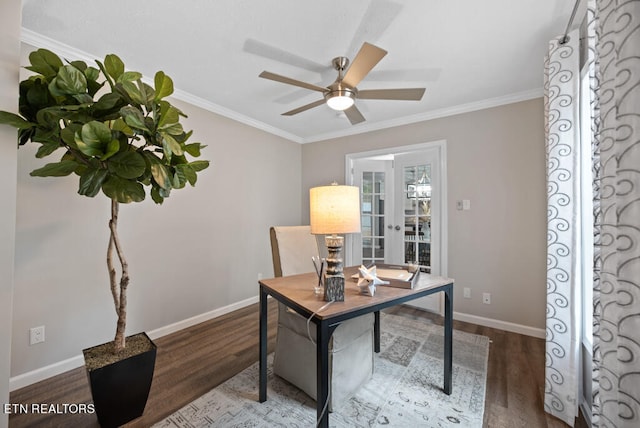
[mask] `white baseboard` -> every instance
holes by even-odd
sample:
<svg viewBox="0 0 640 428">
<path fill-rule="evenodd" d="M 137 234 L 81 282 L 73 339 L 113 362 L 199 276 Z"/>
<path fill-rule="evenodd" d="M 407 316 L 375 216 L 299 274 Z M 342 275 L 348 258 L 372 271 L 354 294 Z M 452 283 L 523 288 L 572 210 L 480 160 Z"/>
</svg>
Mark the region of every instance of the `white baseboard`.
<svg viewBox="0 0 640 428">
<path fill-rule="evenodd" d="M 78 355 L 71 358 L 10 378 L 9 383 L 9 390 L 13 391 L 38 382 L 84 365 L 84 359 L 83 355 Z M 150 338 L 155 339 L 221 316 L 236 310 L 258 302 L 258 296 L 252 297 L 187 319 L 147 332 Z"/>
<path fill-rule="evenodd" d="M 156 339 L 164 336 L 198 324 L 221 316 L 234 311 L 258 302 L 259 300 L 258 295 L 250 298 L 201 314 L 151 331 L 147 333 L 151 339 Z"/>
<path fill-rule="evenodd" d="M 13 377 L 11 377 L 9 381 L 9 390 L 13 391 L 38 382 L 84 365 L 84 360 L 83 355 L 78 355 L 67 359 L 26 373 Z"/>
<path fill-rule="evenodd" d="M 13 391 L 82 366 L 85 360 L 81 354 L 71 358 L 10 378 L 9 383 L 9 390 Z M 258 295 L 244 300 L 165 326 L 153 330 L 147 333 L 153 340 L 192 326 L 218 317 L 258 302 Z M 545 330 L 522 325 L 462 313 L 454 312 L 454 319 L 535 337 L 545 338 Z"/>
<path fill-rule="evenodd" d="M 543 329 L 527 326 L 504 321 L 498 320 L 462 313 L 456 312 L 454 311 L 453 317 L 457 320 L 466 322 L 516 333 L 539 338 L 545 338 L 545 330 Z"/>
</svg>

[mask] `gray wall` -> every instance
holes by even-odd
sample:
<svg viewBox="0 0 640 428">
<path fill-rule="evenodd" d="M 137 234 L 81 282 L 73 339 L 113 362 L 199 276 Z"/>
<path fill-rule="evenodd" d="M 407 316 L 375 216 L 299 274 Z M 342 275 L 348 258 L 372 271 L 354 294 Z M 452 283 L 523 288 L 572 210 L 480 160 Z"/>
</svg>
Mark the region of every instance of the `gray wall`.
<svg viewBox="0 0 640 428">
<path fill-rule="evenodd" d="M 3 125 L 0 129 L 0 193 L 2 200 L 0 207 L 0 404 L 9 403 L 9 387 L 11 352 L 11 325 L 14 282 L 14 256 L 16 201 L 16 180 L 17 154 L 16 131 Z M 16 111 L 17 105 L 19 70 L 21 6 L 20 0 L 3 0 L 0 4 L 0 110 Z M 8 415 L 0 411 L 0 428 L 6 428 L 8 424 Z"/>
<path fill-rule="evenodd" d="M 334 180 L 344 184 L 345 155 L 389 147 L 416 144 L 443 139 L 447 141 L 448 173 L 448 275 L 455 279 L 454 306 L 456 312 L 541 329 L 545 326 L 546 211 L 544 129 L 542 99 L 527 101 L 389 129 L 304 145 L 302 151 L 302 190 L 303 222 L 308 221 L 308 189 Z M 456 200 L 471 199 L 471 211 L 456 211 Z M 473 299 L 462 299 L 463 286 L 471 288 Z M 491 305 L 483 305 L 482 292 L 492 293 Z"/>
<path fill-rule="evenodd" d="M 128 334 L 153 330 L 257 296 L 257 275 L 273 276 L 268 227 L 275 224 L 301 224 L 301 145 L 180 102 L 175 102 L 188 116 L 184 128 L 194 130 L 193 140 L 209 145 L 203 151 L 202 158 L 211 160 L 211 167 L 200 174 L 196 186 L 174 191 L 161 207 L 149 199 L 141 203 L 121 206 L 119 228 L 122 244 L 130 266 Z M 51 160 L 35 159 L 35 147 L 21 147 L 18 152 L 15 281 L 11 375 L 15 376 L 77 356 L 83 348 L 113 339 L 116 319 L 110 295 L 105 261 L 108 235 L 109 201 L 102 194 L 93 199 L 77 195 L 77 178 L 35 178 L 28 176 L 31 170 Z M 28 345 L 28 329 L 40 325 L 46 325 L 46 342 L 32 346 Z M 23 46 L 23 57 L 33 49 L 29 46 Z"/>
</svg>

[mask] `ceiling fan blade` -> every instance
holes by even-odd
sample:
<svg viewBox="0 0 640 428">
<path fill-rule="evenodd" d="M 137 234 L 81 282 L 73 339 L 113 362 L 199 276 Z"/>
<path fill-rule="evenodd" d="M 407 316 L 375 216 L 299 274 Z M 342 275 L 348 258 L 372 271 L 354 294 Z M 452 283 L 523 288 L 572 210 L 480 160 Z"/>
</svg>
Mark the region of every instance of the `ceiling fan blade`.
<svg viewBox="0 0 640 428">
<path fill-rule="evenodd" d="M 365 42 L 349 67 L 342 81 L 344 83 L 351 87 L 355 87 L 387 53 L 387 51 L 366 42 Z"/>
<path fill-rule="evenodd" d="M 263 71 L 259 76 L 259 77 L 279 82 L 296 86 L 316 91 L 322 92 L 326 92 L 328 88 L 324 88 L 319 86 L 304 82 L 284 76 L 273 73 L 267 71 Z"/>
<path fill-rule="evenodd" d="M 357 98 L 362 99 L 374 99 L 397 100 L 413 100 L 417 101 L 421 100 L 425 92 L 425 88 L 405 88 L 401 89 L 383 89 L 363 90 L 359 90 L 357 94 Z"/>
<path fill-rule="evenodd" d="M 325 102 L 326 101 L 323 99 L 316 101 L 306 105 L 302 106 L 290 111 L 281 114 L 284 116 L 291 116 L 321 105 L 325 103 Z"/>
<path fill-rule="evenodd" d="M 286 64 L 305 69 L 311 71 L 320 73 L 332 69 L 326 65 L 317 63 L 313 61 L 282 49 L 254 39 L 249 38 L 245 40 L 243 47 L 244 51 L 252 54 L 257 55 Z"/>
<path fill-rule="evenodd" d="M 361 112 L 357 109 L 356 105 L 354 104 L 349 108 L 343 111 L 349 120 L 352 125 L 356 125 L 357 124 L 365 121 L 365 119 Z"/>
<path fill-rule="evenodd" d="M 413 82 L 437 81 L 440 77 L 443 68 L 437 68 L 412 69 L 372 70 L 367 76 L 367 82 L 379 81 L 383 82 L 412 81 Z"/>
<path fill-rule="evenodd" d="M 376 43 L 393 22 L 404 6 L 398 2 L 386 0 L 378 0 L 370 2 L 368 7 L 363 15 L 346 52 L 347 56 L 353 57 L 364 41 L 369 40 Z"/>
</svg>

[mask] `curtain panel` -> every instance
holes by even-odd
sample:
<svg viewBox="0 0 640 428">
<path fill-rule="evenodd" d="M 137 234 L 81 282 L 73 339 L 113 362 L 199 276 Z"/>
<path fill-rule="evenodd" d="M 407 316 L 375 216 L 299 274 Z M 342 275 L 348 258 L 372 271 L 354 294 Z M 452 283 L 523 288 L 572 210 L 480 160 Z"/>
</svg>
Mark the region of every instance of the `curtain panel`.
<svg viewBox="0 0 640 428">
<path fill-rule="evenodd" d="M 561 44 L 562 36 L 550 41 L 545 63 L 544 99 L 547 176 L 547 287 L 546 328 L 545 410 L 572 426 L 577 415 L 579 370 L 580 312 L 581 289 L 580 284 L 580 182 L 579 178 L 580 164 L 579 87 L 580 81 L 578 31 L 574 29 L 566 43 Z"/>
<path fill-rule="evenodd" d="M 594 353 L 592 422 L 594 427 L 640 428 L 640 1 L 596 0 L 595 4 L 596 58 L 595 77 L 594 158 L 595 196 L 594 205 L 596 217 L 594 291 Z"/>
</svg>

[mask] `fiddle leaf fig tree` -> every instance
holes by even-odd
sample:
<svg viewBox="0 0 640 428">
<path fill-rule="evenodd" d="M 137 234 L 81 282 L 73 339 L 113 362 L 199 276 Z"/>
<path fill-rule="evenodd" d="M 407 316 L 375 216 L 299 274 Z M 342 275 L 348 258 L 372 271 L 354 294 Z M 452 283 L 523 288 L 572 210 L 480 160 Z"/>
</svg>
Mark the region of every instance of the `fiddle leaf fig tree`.
<svg viewBox="0 0 640 428">
<path fill-rule="evenodd" d="M 186 116 L 165 98 L 173 93 L 173 81 L 160 70 L 155 75 L 153 86 L 143 82 L 141 73 L 127 70 L 119 57 L 112 54 L 106 56 L 103 62 L 96 60 L 97 68 L 81 61 L 63 62 L 55 53 L 40 48 L 29 55 L 30 65 L 25 68 L 34 73 L 19 85 L 19 115 L 0 110 L 0 123 L 18 128 L 18 145 L 22 146 L 28 142 L 39 144 L 36 157 L 41 158 L 55 156 L 57 160 L 31 172 L 35 177 L 60 177 L 74 174 L 79 178 L 78 194 L 93 198 L 101 192 L 111 200 L 110 236 L 106 258 L 113 300 L 118 318 L 114 343 L 115 352 L 124 350 L 127 310 L 128 264 L 124 255 L 117 230 L 119 204 L 144 201 L 147 188 L 154 203 L 160 204 L 169 196 L 172 190 L 195 185 L 198 173 L 210 165 L 207 160 L 188 160 L 198 158 L 204 145 L 198 142 L 188 143 L 191 133 L 184 130 L 179 118 Z M 120 267 L 120 279 L 114 263 L 114 252 Z"/>
</svg>

